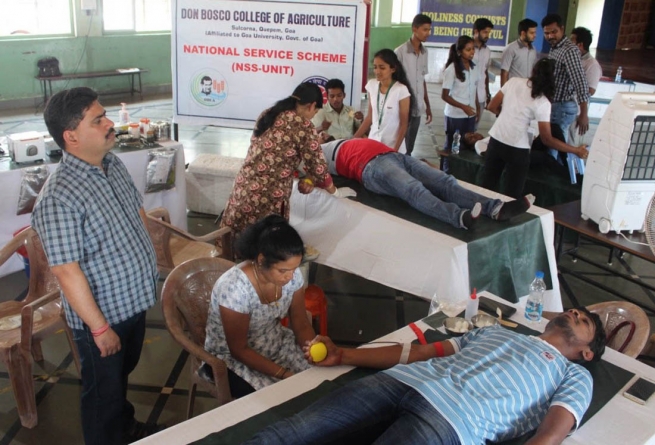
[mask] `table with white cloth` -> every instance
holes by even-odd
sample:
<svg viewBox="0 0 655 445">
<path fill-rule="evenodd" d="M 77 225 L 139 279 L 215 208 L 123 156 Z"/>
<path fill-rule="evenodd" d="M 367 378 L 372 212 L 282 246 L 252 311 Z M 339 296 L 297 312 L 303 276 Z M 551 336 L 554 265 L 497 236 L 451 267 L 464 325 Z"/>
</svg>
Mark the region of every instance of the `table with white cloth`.
<svg viewBox="0 0 655 445">
<path fill-rule="evenodd" d="M 182 144 L 174 141 L 159 143 L 164 147 L 177 149 L 175 185 L 173 189 L 152 193 L 145 193 L 148 152 L 151 148 L 133 149 L 114 149 L 114 153 L 123 161 L 137 188 L 144 198 L 144 209 L 148 210 L 157 207 L 166 207 L 170 214 L 172 224 L 186 230 L 187 226 L 186 211 L 186 184 L 184 176 L 185 166 L 184 150 Z M 2 195 L 0 202 L 0 245 L 3 246 L 11 240 L 14 232 L 30 224 L 31 214 L 16 215 L 20 192 L 23 169 L 44 164 L 36 163 L 28 163 L 17 165 L 7 159 L 0 164 L 0 188 Z M 24 267 L 19 257 L 15 255 L 0 268 L 0 277 L 19 270 Z M 50 173 L 54 172 L 61 157 L 55 157 L 45 162 Z"/>
<path fill-rule="evenodd" d="M 385 212 L 351 199 L 336 199 L 320 188 L 307 195 L 300 194 L 295 186 L 291 199 L 290 224 L 297 229 L 305 242 L 313 246 L 321 253 L 316 262 L 339 270 L 345 271 L 428 300 L 434 295 L 459 296 L 466 298 L 475 286 L 479 291 L 488 290 L 513 301 L 528 294 L 528 287 L 536 271 L 531 268 L 534 263 L 524 264 L 536 253 L 527 251 L 517 258 L 510 258 L 514 251 L 529 248 L 519 239 L 511 239 L 523 223 L 519 222 L 496 222 L 484 217 L 487 227 L 495 226 L 499 232 L 490 235 L 477 225 L 469 234 L 463 229 L 455 229 L 415 210 L 396 198 L 372 194 L 353 181 L 348 184 L 358 191 L 358 199 L 369 193 L 377 203 L 390 203 Z M 537 217 L 541 226 L 539 231 L 527 233 L 543 239 L 531 240 L 540 250 L 544 271 L 552 280 L 544 298 L 544 310 L 561 311 L 562 306 L 554 248 L 554 217 L 551 211 L 533 205 L 528 212 Z M 490 261 L 479 261 L 468 255 L 472 243 L 485 240 L 476 239 L 476 233 L 493 240 L 494 246 L 499 246 L 498 259 L 510 257 L 500 269 Z M 441 224 L 442 230 L 458 230 L 457 236 L 464 235 L 472 238 L 467 242 L 397 216 L 399 212 L 428 223 Z M 510 198 L 459 180 L 461 185 L 487 197 L 506 200 Z M 536 222 L 535 217 L 530 217 L 533 229 Z M 507 290 L 496 289 L 501 283 Z"/>
<path fill-rule="evenodd" d="M 315 367 L 242 398 L 171 427 L 155 435 L 139 441 L 138 445 L 164 445 L 185 444 L 206 438 L 206 443 L 212 443 L 210 434 L 224 430 L 250 418 L 254 417 L 313 390 L 326 381 L 331 381 L 354 369 L 348 365 L 328 368 Z M 599 411 L 563 442 L 564 445 L 614 444 L 629 445 L 655 444 L 655 398 L 650 399 L 646 405 L 640 405 L 622 396 L 623 389 L 628 386 L 639 376 L 655 381 L 655 369 L 611 349 L 607 349 L 602 360 L 636 375 L 599 410 Z M 409 327 L 405 327 L 375 341 L 410 342 L 416 340 L 416 335 Z M 510 319 L 519 323 L 524 323 L 523 305 L 517 304 L 517 311 Z M 529 327 L 543 332 L 547 320 L 542 321 Z M 420 321 L 415 324 L 424 332 L 431 327 Z M 481 295 L 506 303 L 508 302 L 486 292 Z M 378 347 L 384 344 L 370 344 L 362 347 Z M 251 435 L 257 431 L 248 431 Z"/>
</svg>

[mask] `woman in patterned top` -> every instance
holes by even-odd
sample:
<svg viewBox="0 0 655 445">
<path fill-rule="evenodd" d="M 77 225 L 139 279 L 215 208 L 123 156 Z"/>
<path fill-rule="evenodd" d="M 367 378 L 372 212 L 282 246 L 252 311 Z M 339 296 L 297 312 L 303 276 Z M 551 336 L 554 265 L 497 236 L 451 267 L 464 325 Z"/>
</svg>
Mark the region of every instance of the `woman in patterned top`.
<svg viewBox="0 0 655 445">
<path fill-rule="evenodd" d="M 225 361 L 229 371 L 230 385 L 235 396 L 235 386 L 240 386 L 242 395 L 262 388 L 310 367 L 304 357 L 301 346 L 316 336 L 306 314 L 302 273 L 298 268 L 304 253 L 303 242 L 298 233 L 280 215 L 270 215 L 245 230 L 237 241 L 236 248 L 239 254 L 245 261 L 235 266 L 222 275 L 213 288 L 206 330 L 205 350 Z M 280 319 L 289 315 L 290 329 L 281 325 Z"/>
<path fill-rule="evenodd" d="M 310 193 L 315 185 L 338 197 L 343 197 L 333 183 L 320 146 L 320 141 L 311 120 L 323 104 L 322 92 L 316 84 L 302 83 L 294 91 L 292 95 L 278 102 L 272 107 L 262 113 L 256 122 L 247 156 L 237 176 L 221 221 L 221 227 L 229 227 L 237 234 L 261 218 L 270 214 L 278 214 L 289 220 L 289 202 L 292 190 L 294 174 L 302 160 L 309 181 L 300 181 L 298 187 L 301 193 Z"/>
</svg>

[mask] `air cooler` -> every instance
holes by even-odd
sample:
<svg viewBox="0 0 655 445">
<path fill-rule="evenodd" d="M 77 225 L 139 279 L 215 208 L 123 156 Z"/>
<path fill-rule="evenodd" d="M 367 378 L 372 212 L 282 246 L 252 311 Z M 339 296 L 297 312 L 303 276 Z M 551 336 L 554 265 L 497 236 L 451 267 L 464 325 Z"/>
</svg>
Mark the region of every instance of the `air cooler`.
<svg viewBox="0 0 655 445">
<path fill-rule="evenodd" d="M 581 210 L 583 220 L 590 219 L 598 223 L 600 233 L 642 230 L 648 205 L 655 192 L 655 93 L 637 93 L 619 92 L 612 100 L 600 122 L 591 145 L 582 187 Z"/>
</svg>

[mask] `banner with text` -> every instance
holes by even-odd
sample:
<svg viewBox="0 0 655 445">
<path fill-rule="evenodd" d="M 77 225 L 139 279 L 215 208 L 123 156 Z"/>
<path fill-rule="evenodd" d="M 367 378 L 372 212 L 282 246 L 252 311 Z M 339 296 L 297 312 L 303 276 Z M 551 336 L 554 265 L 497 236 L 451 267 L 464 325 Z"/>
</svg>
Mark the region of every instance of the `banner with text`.
<svg viewBox="0 0 655 445">
<path fill-rule="evenodd" d="M 174 116 L 176 122 L 186 124 L 211 124 L 250 129 L 261 112 L 279 100 L 292 94 L 295 87 L 302 82 L 314 82 L 323 88 L 328 79 L 340 78 L 346 86 L 346 103 L 353 101 L 359 107 L 362 71 L 366 7 L 361 0 L 325 0 L 318 2 L 307 0 L 268 1 L 236 0 L 175 0 L 173 11 L 172 56 Z"/>
<path fill-rule="evenodd" d="M 480 17 L 488 18 L 494 25 L 487 45 L 491 47 L 505 47 L 507 43 L 507 37 L 511 0 L 489 0 L 482 2 L 478 0 L 420 0 L 420 12 L 431 17 L 432 21 L 432 31 L 427 43 L 439 44 L 438 46 L 445 44 L 450 45 L 456 42 L 457 38 L 462 35 L 473 36 L 473 23 Z"/>
</svg>

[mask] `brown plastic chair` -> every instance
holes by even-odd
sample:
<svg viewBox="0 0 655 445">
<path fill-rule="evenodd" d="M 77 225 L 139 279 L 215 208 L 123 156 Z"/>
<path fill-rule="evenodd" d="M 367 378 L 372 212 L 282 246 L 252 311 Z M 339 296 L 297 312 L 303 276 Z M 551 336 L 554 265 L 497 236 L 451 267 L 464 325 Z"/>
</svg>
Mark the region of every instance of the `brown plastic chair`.
<svg viewBox="0 0 655 445">
<path fill-rule="evenodd" d="M 213 286 L 219 277 L 235 264 L 230 261 L 219 258 L 196 258 L 188 261 L 176 267 L 165 280 L 162 290 L 162 307 L 165 323 L 171 335 L 191 355 L 191 379 L 188 402 L 187 419 L 192 416 L 196 390 L 198 386 L 216 397 L 220 406 L 232 400 L 225 363 L 204 349 L 206 325 Z M 197 373 L 203 361 L 209 365 L 213 373 L 213 383 L 206 380 Z"/>
<path fill-rule="evenodd" d="M 588 310 L 599 315 L 604 326 L 608 337 L 608 341 L 607 346 L 631 357 L 636 358 L 640 353 L 646 344 L 650 334 L 650 325 L 648 317 L 642 309 L 633 303 L 622 301 L 613 301 L 609 302 L 599 303 L 587 306 Z"/>
<path fill-rule="evenodd" d="M 21 301 L 7 301 L 0 304 L 0 319 L 21 314 L 21 326 L 14 329 L 0 331 L 0 355 L 7 368 L 15 398 L 21 423 L 24 427 L 31 428 L 37 425 L 38 420 L 32 372 L 32 356 L 35 362 L 43 362 L 41 341 L 48 336 L 61 330 L 65 331 L 78 372 L 80 372 L 79 358 L 71 331 L 66 322 L 63 313 L 58 283 L 50 269 L 40 239 L 33 229 L 27 228 L 18 234 L 4 247 L 0 250 L 0 265 L 4 264 L 20 247 L 25 246 L 29 257 L 30 267 L 30 276 L 27 296 Z M 41 315 L 40 320 L 36 321 L 35 312 Z"/>
<path fill-rule="evenodd" d="M 177 266 L 190 259 L 206 257 L 219 257 L 233 260 L 232 251 L 232 234 L 229 228 L 220 229 L 203 236 L 197 237 L 172 225 L 168 210 L 160 206 L 147 212 L 147 228 L 154 246 L 157 256 L 158 270 L 162 276 L 166 276 Z M 217 249 L 217 245 L 222 246 Z"/>
</svg>

